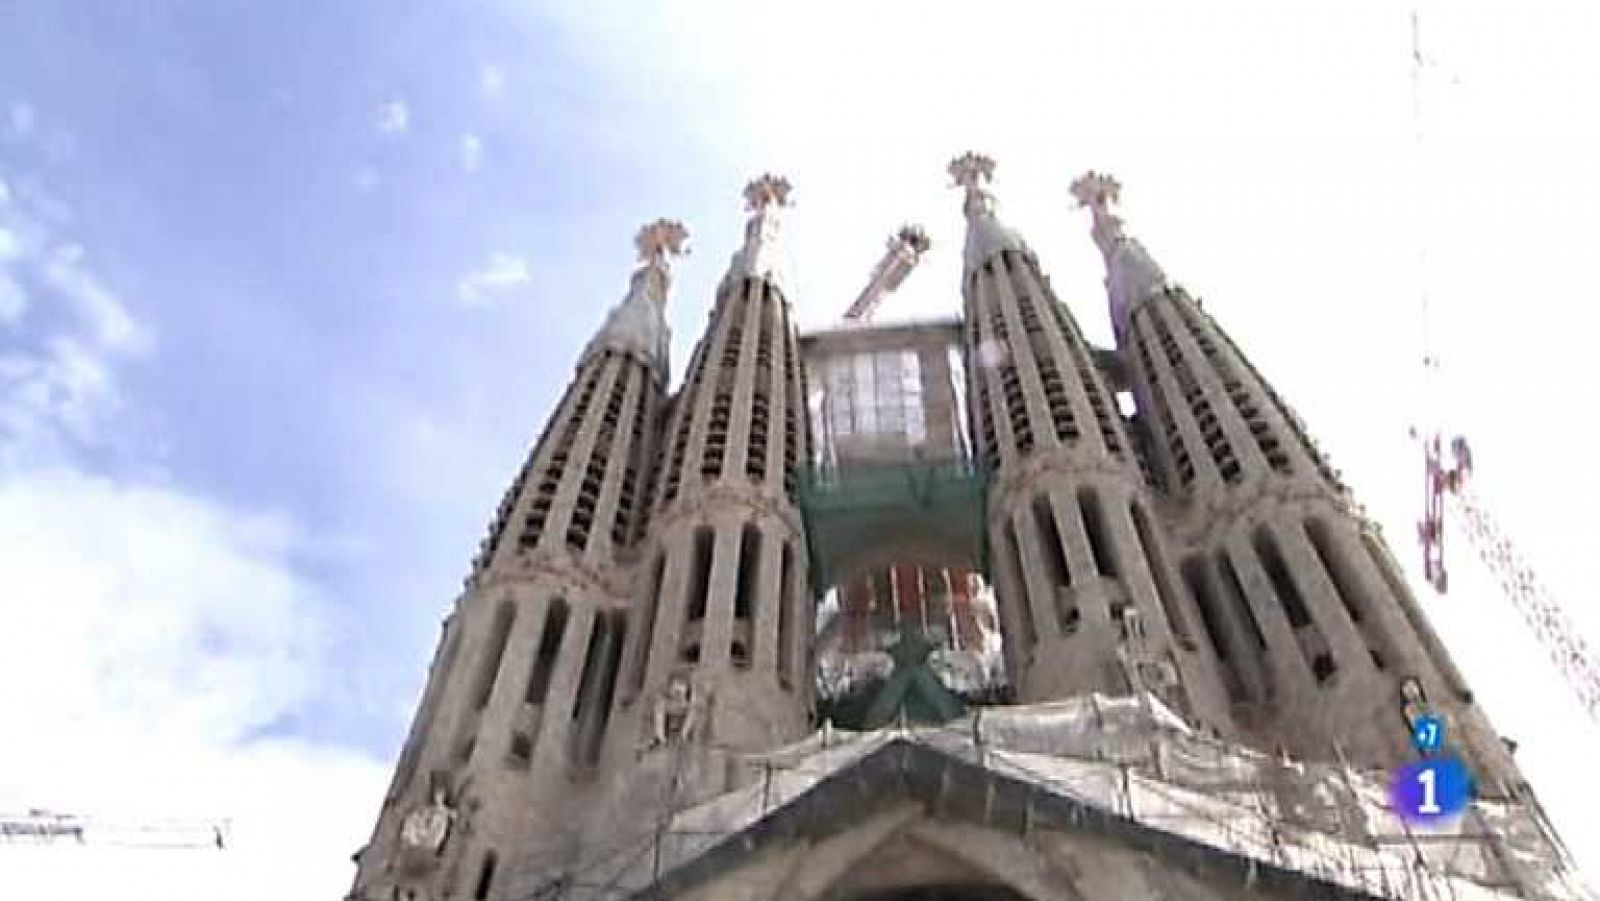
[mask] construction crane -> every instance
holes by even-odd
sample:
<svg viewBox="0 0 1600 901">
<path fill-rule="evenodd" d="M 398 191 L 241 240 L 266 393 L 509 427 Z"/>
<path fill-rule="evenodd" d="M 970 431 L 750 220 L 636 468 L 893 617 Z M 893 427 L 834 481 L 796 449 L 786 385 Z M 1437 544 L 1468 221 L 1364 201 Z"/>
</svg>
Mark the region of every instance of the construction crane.
<svg viewBox="0 0 1600 901">
<path fill-rule="evenodd" d="M 1447 594 L 1449 582 L 1444 553 L 1444 536 L 1447 508 L 1455 508 L 1462 532 L 1499 583 L 1500 588 L 1549 655 L 1591 717 L 1600 724 L 1600 665 L 1585 639 L 1472 487 L 1473 459 L 1466 437 L 1458 435 L 1451 440 L 1449 462 L 1445 461 L 1439 425 L 1434 421 L 1436 384 L 1440 362 L 1431 342 L 1426 275 L 1423 271 L 1421 305 L 1424 382 L 1423 407 L 1428 423 L 1422 430 L 1412 429 L 1412 438 L 1423 444 L 1425 487 L 1424 515 L 1418 526 L 1426 580 L 1439 595 Z M 1419 150 L 1423 136 L 1421 88 L 1423 70 L 1431 65 L 1421 51 L 1419 15 L 1414 9 L 1411 16 L 1413 113 Z M 1419 242 L 1420 262 L 1426 269 L 1425 242 Z"/>
<path fill-rule="evenodd" d="M 1591 717 L 1600 724 L 1600 665 L 1586 640 L 1472 488 L 1472 455 L 1465 437 L 1457 436 L 1451 442 L 1451 460 L 1448 467 L 1442 457 L 1438 433 L 1423 439 L 1427 479 L 1427 503 L 1425 515 L 1418 528 L 1424 551 L 1425 576 L 1441 596 L 1448 591 L 1448 574 L 1444 564 L 1442 535 L 1447 504 L 1458 512 L 1461 530 L 1500 584 L 1501 589 L 1536 636 Z"/>
<path fill-rule="evenodd" d="M 0 813 L 0 842 L 42 844 L 70 843 L 75 845 L 157 849 L 227 849 L 230 821 L 173 820 L 122 822 L 38 809 L 30 809 L 22 814 Z"/>
<path fill-rule="evenodd" d="M 907 224 L 888 240 L 886 252 L 874 268 L 868 283 L 844 314 L 844 320 L 851 322 L 864 322 L 870 319 L 885 295 L 897 289 L 931 245 L 922 227 Z"/>
<path fill-rule="evenodd" d="M 907 224 L 887 240 L 886 254 L 875 264 L 867 284 L 843 315 L 843 322 L 854 325 L 868 322 L 885 296 L 898 288 L 932 245 L 924 230 L 916 224 Z M 825 458 L 831 461 L 832 450 L 835 446 L 831 411 L 832 399 L 828 391 L 819 391 L 817 395 L 821 405 L 819 420 L 823 437 L 822 445 Z"/>
</svg>

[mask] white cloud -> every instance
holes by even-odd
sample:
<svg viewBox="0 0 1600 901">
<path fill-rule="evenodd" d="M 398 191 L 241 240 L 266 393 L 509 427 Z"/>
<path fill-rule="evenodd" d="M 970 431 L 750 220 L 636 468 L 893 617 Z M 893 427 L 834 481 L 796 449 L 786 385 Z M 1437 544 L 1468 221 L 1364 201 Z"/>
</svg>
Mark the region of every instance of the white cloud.
<svg viewBox="0 0 1600 901">
<path fill-rule="evenodd" d="M 388 134 L 402 134 L 408 130 L 410 122 L 410 113 L 409 108 L 403 100 L 391 100 L 380 105 L 377 113 L 376 126 L 381 133 Z"/>
<path fill-rule="evenodd" d="M 363 166 L 357 170 L 352 180 L 353 184 L 362 191 L 369 191 L 377 187 L 381 182 L 381 178 L 376 168 L 371 166 Z"/>
<path fill-rule="evenodd" d="M 14 324 L 35 309 L 64 311 L 66 316 L 40 320 L 46 324 L 26 341 L 10 339 L 0 354 L 0 465 L 14 467 L 25 461 L 53 461 L 98 441 L 120 402 L 113 371 L 119 362 L 148 353 L 154 345 L 152 330 L 138 322 L 116 292 L 89 266 L 80 245 L 60 241 L 29 202 L 0 204 L 0 325 Z M 23 273 L 30 275 L 31 292 L 24 289 Z"/>
<path fill-rule="evenodd" d="M 0 569 L 5 570 L 12 612 L 30 625 L 27 630 L 8 630 L 3 684 L 15 684 L 22 673 L 59 668 L 63 677 L 39 685 L 7 705 L 23 721 L 78 740 L 43 743 L 69 758 L 85 750 L 83 714 L 90 712 L 94 727 L 110 734 L 141 733 L 146 710 L 162 710 L 162 731 L 231 743 L 289 710 L 306 692 L 302 664 L 314 650 L 314 596 L 286 565 L 299 535 L 282 520 L 216 508 L 200 500 L 161 489 L 123 486 L 69 472 L 32 472 L 0 489 Z M 28 787 L 20 772 L 0 780 L 12 795 Z M 86 773 L 85 784 L 110 777 Z M 53 667 L 50 658 L 70 654 Z"/>
<path fill-rule="evenodd" d="M 354 874 L 347 855 L 365 840 L 388 766 L 362 753 L 278 736 L 276 726 L 295 715 L 329 669 L 330 649 L 320 614 L 326 602 L 293 566 L 315 548 L 287 518 L 217 504 L 179 489 L 97 477 L 72 468 L 81 450 L 106 447 L 122 402 L 116 369 L 153 346 L 150 332 L 90 265 L 81 246 L 61 239 L 35 208 L 31 192 L 21 204 L 0 204 L 6 271 L 0 271 L 0 322 L 16 307 L 10 270 L 25 271 L 37 292 L 24 303 L 59 305 L 61 313 L 27 342 L 7 342 L 0 354 L 0 620 L 0 774 L 0 815 L 41 807 L 131 826 L 165 820 L 230 821 L 228 850 L 154 851 L 104 847 L 7 847 L 0 891 L 8 897 L 95 898 L 340 897 Z"/>
<path fill-rule="evenodd" d="M 34 132 L 36 125 L 36 114 L 33 107 L 29 104 L 24 102 L 18 102 L 12 106 L 9 114 L 10 128 L 14 136 L 26 138 Z"/>
<path fill-rule="evenodd" d="M 107 365 L 101 356 L 74 338 L 59 336 L 49 339 L 43 348 L 31 353 L 16 353 L 0 356 L 0 464 L 55 458 L 70 448 L 93 443 L 100 433 L 102 424 L 117 405 L 117 397 Z"/>
<path fill-rule="evenodd" d="M 28 307 L 28 297 L 16 280 L 0 271 L 0 326 L 7 326 L 13 324 L 19 320 Z M 3 246 L 0 246 L 0 262 L 4 262 Z M 4 233 L 0 231 L 0 244 L 3 244 Z"/>
<path fill-rule="evenodd" d="M 481 164 L 483 152 L 483 143 L 481 138 L 474 134 L 462 134 L 458 141 L 458 154 L 461 165 L 468 172 L 475 172 Z"/>
<path fill-rule="evenodd" d="M 152 340 L 150 334 L 138 324 L 118 297 L 106 284 L 83 264 L 84 251 L 80 245 L 68 244 L 57 248 L 44 263 L 42 275 L 72 306 L 84 324 L 89 327 L 97 343 L 107 350 L 136 354 L 148 351 Z"/>
<path fill-rule="evenodd" d="M 491 97 L 498 97 L 503 93 L 505 82 L 505 73 L 501 67 L 491 64 L 482 64 L 479 69 L 479 87 L 485 95 Z"/>
<path fill-rule="evenodd" d="M 5 886 L 9 895 L 71 899 L 105 897 L 339 897 L 353 874 L 347 857 L 363 840 L 382 790 L 385 765 L 359 754 L 289 739 L 251 738 L 259 729 L 294 711 L 315 686 L 325 662 L 316 591 L 295 574 L 289 560 L 305 537 L 283 519 L 221 507 L 170 489 L 123 485 L 62 470 L 32 471 L 0 483 L 0 611 L 11 625 L 0 634 L 0 771 L 0 812 L 42 807 L 131 824 L 171 818 L 231 822 L 229 850 L 118 853 L 115 848 L 48 848 L 22 855 L 8 864 Z"/>
<path fill-rule="evenodd" d="M 525 258 L 503 252 L 492 253 L 485 266 L 462 277 L 457 286 L 458 300 L 469 306 L 487 305 L 497 296 L 531 283 L 531 271 Z"/>
</svg>

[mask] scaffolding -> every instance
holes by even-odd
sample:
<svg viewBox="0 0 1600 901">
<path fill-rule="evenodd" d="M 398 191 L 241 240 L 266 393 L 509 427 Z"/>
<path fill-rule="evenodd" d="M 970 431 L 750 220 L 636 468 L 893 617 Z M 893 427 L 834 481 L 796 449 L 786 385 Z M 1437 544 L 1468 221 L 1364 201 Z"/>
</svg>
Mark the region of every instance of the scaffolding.
<svg viewBox="0 0 1600 901">
<path fill-rule="evenodd" d="M 894 549 L 904 549 L 909 541 L 919 541 L 926 556 L 942 558 L 941 563 L 970 563 L 984 571 L 985 553 L 982 519 L 987 478 L 970 460 L 946 458 L 813 470 L 801 480 L 799 501 L 804 517 L 813 571 L 812 585 L 832 586 L 883 543 L 886 535 L 899 536 Z M 902 562 L 887 557 L 883 563 Z"/>
<path fill-rule="evenodd" d="M 649 828 L 595 849 L 561 879 L 560 899 L 619 899 L 684 887 L 682 873 L 705 867 L 711 854 L 748 854 L 771 816 L 815 802 L 826 783 L 872 785 L 897 777 L 939 786 L 931 816 L 953 807 L 964 792 L 989 818 L 998 781 L 1028 792 L 1023 829 L 1097 828 L 1143 836 L 1142 842 L 1201 846 L 1236 864 L 1244 880 L 1301 878 L 1341 889 L 1346 896 L 1418 901 L 1482 901 L 1515 897 L 1557 900 L 1590 898 L 1538 811 L 1515 801 L 1477 800 L 1466 815 L 1430 831 L 1408 827 L 1390 811 L 1382 773 L 1355 770 L 1345 763 L 1296 762 L 1243 748 L 1193 730 L 1151 694 L 1123 697 L 1090 695 L 1052 704 L 978 708 L 942 726 L 919 726 L 904 721 L 877 731 L 854 733 L 824 727 L 801 741 L 768 753 L 728 757 L 735 789 L 677 805 L 670 790 Z M 813 811 L 809 814 L 849 822 L 855 810 Z M 670 786 L 680 788 L 681 750 Z M 989 828 L 1016 827 L 995 816 Z"/>
</svg>

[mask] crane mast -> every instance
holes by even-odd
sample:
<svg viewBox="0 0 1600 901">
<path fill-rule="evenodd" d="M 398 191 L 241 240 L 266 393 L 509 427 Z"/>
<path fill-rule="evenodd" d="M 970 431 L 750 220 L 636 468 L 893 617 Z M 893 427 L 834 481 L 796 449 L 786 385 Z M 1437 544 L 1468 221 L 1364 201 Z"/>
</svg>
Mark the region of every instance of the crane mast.
<svg viewBox="0 0 1600 901">
<path fill-rule="evenodd" d="M 0 842 L 9 843 L 54 844 L 65 843 L 77 845 L 156 849 L 161 848 L 186 849 L 214 848 L 220 850 L 226 849 L 229 827 L 228 821 L 165 820 L 161 821 L 114 821 L 31 808 L 24 813 L 0 813 Z"/>
<path fill-rule="evenodd" d="M 1444 553 L 1444 537 L 1447 506 L 1456 509 L 1462 532 L 1499 583 L 1500 589 L 1529 627 L 1593 720 L 1600 724 L 1600 665 L 1580 632 L 1471 486 L 1472 454 L 1464 436 L 1453 437 L 1447 463 L 1436 418 L 1437 388 L 1440 361 L 1432 341 L 1426 270 L 1426 242 L 1419 240 L 1419 261 L 1422 274 L 1421 315 L 1423 362 L 1423 414 L 1427 423 L 1420 435 L 1414 428 L 1411 436 L 1421 442 L 1424 451 L 1425 497 L 1423 517 L 1417 528 L 1423 555 L 1424 578 L 1439 595 L 1448 593 L 1449 582 Z M 1433 63 L 1422 53 L 1419 14 L 1414 8 L 1410 18 L 1413 109 L 1419 153 L 1423 145 L 1422 75 Z"/>
<path fill-rule="evenodd" d="M 1444 466 L 1436 434 L 1425 447 L 1428 470 L 1428 513 L 1421 526 L 1429 581 L 1440 594 L 1446 593 L 1448 585 L 1442 552 L 1443 515 L 1447 504 L 1458 511 L 1462 531 L 1497 580 L 1502 591 L 1534 633 L 1591 717 L 1600 724 L 1600 664 L 1583 636 L 1471 486 L 1472 456 L 1465 438 L 1458 436 L 1451 443 L 1451 465 Z"/>
<path fill-rule="evenodd" d="M 885 295 L 897 289 L 931 245 L 927 235 L 920 226 L 906 225 L 888 240 L 886 253 L 875 266 L 866 286 L 842 317 L 849 322 L 863 322 L 869 320 Z"/>
</svg>

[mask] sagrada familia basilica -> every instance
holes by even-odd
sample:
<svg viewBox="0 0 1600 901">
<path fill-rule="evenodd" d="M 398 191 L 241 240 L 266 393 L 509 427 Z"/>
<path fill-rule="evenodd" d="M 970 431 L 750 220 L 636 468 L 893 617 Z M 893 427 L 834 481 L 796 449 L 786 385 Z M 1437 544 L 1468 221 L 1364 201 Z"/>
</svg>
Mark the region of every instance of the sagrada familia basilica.
<svg viewBox="0 0 1600 901">
<path fill-rule="evenodd" d="M 994 161 L 969 153 L 950 163 L 966 222 L 960 317 L 874 324 L 870 309 L 931 249 L 919 229 L 903 229 L 844 320 L 814 333 L 795 329 L 782 230 L 792 186 L 768 174 L 745 188 L 749 225 L 711 299 L 708 322 L 674 391 L 664 314 L 686 227 L 663 219 L 638 232 L 639 268 L 578 357 L 571 381 L 501 502 L 444 632 L 348 901 L 664 898 L 909 900 L 916 899 L 1582 898 L 1565 850 L 1408 586 L 1400 567 L 1293 409 L 1197 300 L 1163 271 L 1118 215 L 1118 182 L 1091 172 L 1069 185 L 1104 259 L 1114 347 L 1093 346 L 1078 326 L 1088 298 L 1059 298 L 1025 238 L 1004 223 L 991 190 Z M 1411 727 L 1423 715 L 1439 717 L 1477 786 L 1470 809 L 1432 829 L 1414 829 L 1389 809 L 1388 774 L 1415 757 Z"/>
</svg>

